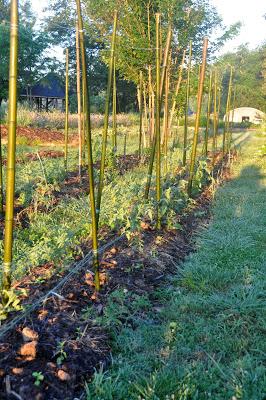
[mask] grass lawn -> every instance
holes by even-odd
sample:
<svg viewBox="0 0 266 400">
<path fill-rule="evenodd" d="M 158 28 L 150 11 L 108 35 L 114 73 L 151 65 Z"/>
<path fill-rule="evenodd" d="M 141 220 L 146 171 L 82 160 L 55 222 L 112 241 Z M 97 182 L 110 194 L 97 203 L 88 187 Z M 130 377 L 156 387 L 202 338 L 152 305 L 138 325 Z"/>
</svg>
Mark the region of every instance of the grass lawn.
<svg viewBox="0 0 266 400">
<path fill-rule="evenodd" d="M 265 143 L 265 136 L 252 132 L 241 150 L 238 161 L 233 165 L 231 180 L 217 190 L 213 206 L 211 224 L 198 233 L 198 250 L 189 256 L 183 265 L 177 267 L 176 277 L 169 278 L 169 285 L 155 291 L 150 299 L 143 299 L 143 305 L 137 305 L 143 311 L 134 313 L 134 323 L 127 323 L 119 327 L 115 318 L 112 323 L 112 298 L 110 302 L 110 309 L 105 312 L 109 319 L 109 325 L 113 339 L 113 363 L 107 372 L 98 371 L 87 387 L 87 399 L 118 400 L 169 400 L 202 399 L 222 400 L 229 399 L 262 400 L 266 398 L 266 342 L 265 338 L 266 328 L 265 276 L 266 258 L 266 175 L 266 156 L 262 157 L 259 151 Z M 126 309 L 121 294 L 120 308 L 122 316 Z M 119 309 L 115 309 L 115 316 L 119 315 Z"/>
</svg>

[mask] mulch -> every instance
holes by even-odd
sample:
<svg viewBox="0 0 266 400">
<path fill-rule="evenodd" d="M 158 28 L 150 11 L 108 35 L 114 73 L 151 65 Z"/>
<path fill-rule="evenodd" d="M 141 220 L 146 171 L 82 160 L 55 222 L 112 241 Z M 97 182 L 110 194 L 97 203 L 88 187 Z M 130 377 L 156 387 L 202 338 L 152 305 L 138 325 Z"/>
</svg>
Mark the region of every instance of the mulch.
<svg viewBox="0 0 266 400">
<path fill-rule="evenodd" d="M 176 273 L 176 265 L 185 259 L 188 254 L 195 249 L 195 233 L 199 227 L 208 223 L 210 216 L 210 205 L 212 201 L 212 192 L 209 187 L 195 199 L 196 205 L 191 209 L 187 209 L 176 219 L 183 229 L 155 231 L 148 223 L 143 222 L 140 237 L 144 247 L 141 252 L 124 238 L 117 245 L 106 250 L 102 257 L 100 272 L 102 289 L 97 297 L 94 292 L 93 277 L 90 264 L 74 278 L 68 282 L 60 292 L 53 295 L 40 307 L 8 333 L 0 343 L 0 387 L 1 399 L 63 400 L 71 400 L 80 396 L 83 390 L 84 381 L 91 379 L 96 368 L 107 368 L 110 361 L 110 339 L 104 327 L 97 325 L 91 316 L 82 312 L 89 307 L 93 307 L 95 314 L 102 315 L 109 296 L 115 289 L 123 289 L 141 295 L 151 294 L 156 287 L 167 284 L 167 275 Z M 34 303 L 34 297 L 47 292 L 64 274 L 53 276 L 50 280 L 42 282 L 38 279 L 44 271 L 48 272 L 52 265 L 48 265 L 32 271 L 32 277 L 26 277 L 21 282 L 17 282 L 16 287 L 28 289 L 28 296 L 24 301 Z M 33 372 L 41 372 L 43 379 L 37 387 Z M 33 330 L 31 337 L 25 340 L 25 328 Z M 120 233 L 112 233 L 106 240 L 110 240 Z M 157 251 L 157 257 L 150 256 L 152 249 Z M 229 171 L 225 168 L 223 177 L 229 177 Z"/>
</svg>

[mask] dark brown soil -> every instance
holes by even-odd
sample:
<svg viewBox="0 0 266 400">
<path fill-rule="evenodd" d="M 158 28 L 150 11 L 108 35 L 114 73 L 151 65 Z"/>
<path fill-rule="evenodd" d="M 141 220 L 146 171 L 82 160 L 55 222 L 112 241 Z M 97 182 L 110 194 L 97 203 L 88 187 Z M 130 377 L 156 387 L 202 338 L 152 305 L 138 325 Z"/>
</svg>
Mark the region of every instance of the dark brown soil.
<svg viewBox="0 0 266 400">
<path fill-rule="evenodd" d="M 139 295 L 152 293 L 155 288 L 166 283 L 166 279 L 169 274 L 176 273 L 176 265 L 186 257 L 195 248 L 194 235 L 199 226 L 206 225 L 210 217 L 210 206 L 212 199 L 211 189 L 207 188 L 195 201 L 195 206 L 185 210 L 177 220 L 183 229 L 155 231 L 149 224 L 143 222 L 139 238 L 142 242 L 144 247 L 141 251 L 124 238 L 116 246 L 109 249 L 103 254 L 100 273 L 102 289 L 99 295 L 95 297 L 93 282 L 93 276 L 90 265 L 64 286 L 63 290 L 50 296 L 45 303 L 6 335 L 0 342 L 0 387 L 1 399 L 72 400 L 82 393 L 84 379 L 88 380 L 93 374 L 95 368 L 105 367 L 109 364 L 110 344 L 108 336 L 103 327 L 98 327 L 88 313 L 84 315 L 83 310 L 90 306 L 100 315 L 103 311 L 110 293 L 119 288 L 128 290 Z M 32 289 L 32 280 L 26 277 L 22 282 L 17 282 L 16 287 L 25 288 L 32 294 L 25 301 L 34 303 L 34 297 L 47 291 L 61 276 L 54 277 L 49 282 L 37 283 Z M 38 334 L 38 339 L 26 346 L 23 340 L 22 331 L 26 326 Z M 43 379 L 38 387 L 32 373 L 41 372 Z M 229 174 L 228 169 L 224 169 L 223 178 L 227 178 Z M 47 273 L 52 266 L 48 265 L 43 268 Z M 158 254 L 154 257 L 150 256 L 152 250 Z M 34 270 L 35 274 L 44 272 Z"/>
</svg>

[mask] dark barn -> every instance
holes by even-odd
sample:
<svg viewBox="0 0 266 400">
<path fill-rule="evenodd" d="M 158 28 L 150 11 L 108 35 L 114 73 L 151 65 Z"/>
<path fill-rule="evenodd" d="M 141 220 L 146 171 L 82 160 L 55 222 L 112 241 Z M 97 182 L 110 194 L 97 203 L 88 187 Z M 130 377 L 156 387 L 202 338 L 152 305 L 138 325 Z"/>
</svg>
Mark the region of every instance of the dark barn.
<svg viewBox="0 0 266 400">
<path fill-rule="evenodd" d="M 50 73 L 45 77 L 43 78 L 35 85 L 21 91 L 20 98 L 23 102 L 26 100 L 31 108 L 40 111 L 44 111 L 48 112 L 56 109 L 57 110 L 64 111 L 65 107 L 65 89 L 64 85 L 56 74 Z"/>
</svg>

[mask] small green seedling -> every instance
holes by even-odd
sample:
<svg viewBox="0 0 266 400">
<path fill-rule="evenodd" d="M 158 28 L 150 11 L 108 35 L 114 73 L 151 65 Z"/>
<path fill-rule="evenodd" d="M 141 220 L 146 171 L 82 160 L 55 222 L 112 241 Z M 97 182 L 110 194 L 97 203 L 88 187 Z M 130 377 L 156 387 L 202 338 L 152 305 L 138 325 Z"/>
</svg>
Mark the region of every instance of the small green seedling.
<svg viewBox="0 0 266 400">
<path fill-rule="evenodd" d="M 32 375 L 35 379 L 34 385 L 36 386 L 40 386 L 40 385 L 44 379 L 44 374 L 43 376 L 42 372 L 34 371 L 32 374 Z"/>
<path fill-rule="evenodd" d="M 61 341 L 63 342 L 60 342 L 58 346 L 58 350 L 57 352 L 58 356 L 56 360 L 58 366 L 60 366 L 67 357 L 67 353 L 64 350 L 65 341 Z"/>
</svg>

